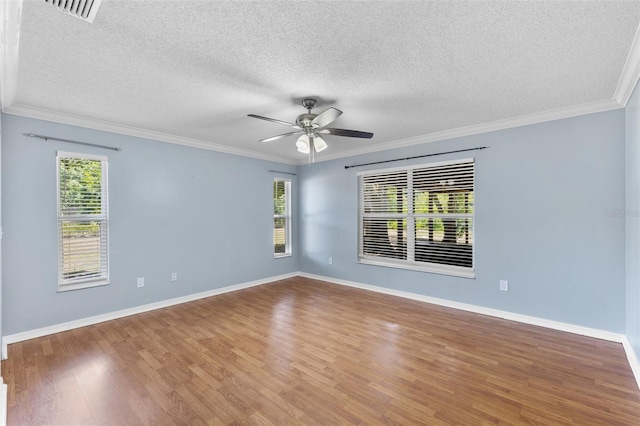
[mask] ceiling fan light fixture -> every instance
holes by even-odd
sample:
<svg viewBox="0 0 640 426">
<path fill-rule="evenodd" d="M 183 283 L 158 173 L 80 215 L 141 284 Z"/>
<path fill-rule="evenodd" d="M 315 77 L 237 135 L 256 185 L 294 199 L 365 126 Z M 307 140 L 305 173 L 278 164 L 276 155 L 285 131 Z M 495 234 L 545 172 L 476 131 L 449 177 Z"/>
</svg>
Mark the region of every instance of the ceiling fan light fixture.
<svg viewBox="0 0 640 426">
<path fill-rule="evenodd" d="M 314 138 L 314 147 L 316 152 L 318 153 L 326 149 L 328 146 L 324 139 L 321 137 L 316 135 Z"/>
<path fill-rule="evenodd" d="M 297 150 L 302 153 L 307 154 L 310 152 L 309 145 L 309 137 L 306 135 L 301 135 L 296 142 Z"/>
</svg>

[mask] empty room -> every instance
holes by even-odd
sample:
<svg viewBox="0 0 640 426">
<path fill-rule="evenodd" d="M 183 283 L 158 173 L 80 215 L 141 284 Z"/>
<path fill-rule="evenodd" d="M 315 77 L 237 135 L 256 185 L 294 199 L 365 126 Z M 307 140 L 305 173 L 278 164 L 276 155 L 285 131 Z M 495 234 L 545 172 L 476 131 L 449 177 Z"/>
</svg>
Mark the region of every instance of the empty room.
<svg viewBox="0 0 640 426">
<path fill-rule="evenodd" d="M 16 425 L 482 425 L 640 425 L 640 37 L 640 1 L 276 1 L 0 0 L 0 256 L 1 424 Z"/>
</svg>

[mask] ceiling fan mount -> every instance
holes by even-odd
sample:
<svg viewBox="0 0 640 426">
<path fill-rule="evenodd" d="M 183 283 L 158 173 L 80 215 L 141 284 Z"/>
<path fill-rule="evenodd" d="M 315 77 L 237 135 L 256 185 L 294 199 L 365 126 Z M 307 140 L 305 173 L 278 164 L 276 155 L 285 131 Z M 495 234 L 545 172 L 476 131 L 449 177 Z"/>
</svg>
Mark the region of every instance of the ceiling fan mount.
<svg viewBox="0 0 640 426">
<path fill-rule="evenodd" d="M 305 109 L 309 110 L 309 114 L 310 112 L 310 110 L 314 108 L 317 103 L 317 100 L 313 98 L 306 98 L 302 100 L 302 104 Z"/>
<path fill-rule="evenodd" d="M 324 139 L 320 135 L 330 134 L 330 135 L 361 138 L 372 138 L 374 133 L 353 130 L 330 128 L 326 127 L 338 118 L 343 112 L 333 107 L 329 108 L 319 114 L 314 114 L 310 111 L 317 105 L 317 100 L 313 98 L 304 98 L 301 103 L 304 108 L 307 109 L 307 113 L 299 115 L 294 123 L 284 121 L 253 114 L 247 116 L 279 124 L 290 126 L 294 131 L 260 140 L 259 142 L 269 142 L 289 136 L 297 134 L 301 134 L 296 143 L 298 151 L 310 155 L 310 159 L 313 152 L 320 152 L 328 147 Z"/>
</svg>

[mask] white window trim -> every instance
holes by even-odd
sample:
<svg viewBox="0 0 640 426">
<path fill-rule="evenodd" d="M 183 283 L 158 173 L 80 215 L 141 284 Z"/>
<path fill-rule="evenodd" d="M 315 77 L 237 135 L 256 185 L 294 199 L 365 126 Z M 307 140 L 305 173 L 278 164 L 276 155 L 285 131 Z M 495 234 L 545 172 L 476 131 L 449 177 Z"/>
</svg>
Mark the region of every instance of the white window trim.
<svg viewBox="0 0 640 426">
<path fill-rule="evenodd" d="M 291 184 L 292 186 L 291 179 L 281 178 L 275 177 L 271 186 L 277 182 L 285 182 L 285 203 L 286 213 L 282 215 L 273 214 L 273 218 L 285 218 L 285 253 L 274 253 L 274 258 L 284 258 L 292 256 L 291 233 Z M 275 235 L 272 245 L 272 247 L 275 247 Z"/>
<path fill-rule="evenodd" d="M 57 219 L 56 228 L 58 251 L 58 293 L 107 285 L 109 284 L 110 265 L 109 256 L 109 226 L 108 203 L 108 157 L 96 155 L 62 151 L 57 151 L 56 156 L 56 199 L 57 197 L 56 211 Z M 60 158 L 73 158 L 102 161 L 102 194 L 101 201 L 104 214 L 100 215 L 106 226 L 106 244 L 107 258 L 105 271 L 104 275 L 98 278 L 90 278 L 83 280 L 78 280 L 68 281 L 63 279 L 61 270 L 63 262 L 60 250 L 60 224 L 61 220 L 69 220 L 69 218 L 60 215 Z M 78 215 L 73 219 L 90 219 L 96 215 Z"/>
<path fill-rule="evenodd" d="M 357 173 L 358 185 L 358 238 L 357 255 L 358 263 L 362 264 L 410 270 L 466 278 L 475 279 L 475 250 L 477 242 L 475 234 L 476 225 L 475 216 L 475 209 L 471 217 L 473 221 L 473 227 L 472 231 L 473 239 L 472 263 L 474 267 L 468 268 L 459 266 L 400 260 L 370 256 L 362 254 L 364 239 L 362 233 L 364 216 L 361 212 L 362 194 L 361 177 L 365 176 L 402 171 L 408 171 L 408 184 L 411 189 L 413 176 L 411 171 L 427 167 L 436 167 L 467 162 L 475 162 L 474 157 L 454 160 L 419 164 L 415 165 L 363 171 Z M 408 214 L 399 214 L 385 213 L 384 217 L 396 216 L 406 218 L 408 223 L 407 238 L 407 252 L 415 249 L 413 232 L 409 232 L 409 222 L 413 222 L 416 217 L 440 217 L 440 215 L 426 214 L 416 215 L 412 213 L 413 209 L 413 196 L 408 196 Z M 475 175 L 474 177 L 474 195 L 475 193 Z M 453 218 L 457 215 L 449 215 Z"/>
</svg>

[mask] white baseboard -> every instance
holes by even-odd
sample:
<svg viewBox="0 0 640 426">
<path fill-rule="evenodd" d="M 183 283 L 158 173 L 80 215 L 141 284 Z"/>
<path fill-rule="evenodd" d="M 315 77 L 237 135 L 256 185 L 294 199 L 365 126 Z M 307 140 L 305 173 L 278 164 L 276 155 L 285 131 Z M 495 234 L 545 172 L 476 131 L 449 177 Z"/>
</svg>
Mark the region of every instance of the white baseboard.
<svg viewBox="0 0 640 426">
<path fill-rule="evenodd" d="M 300 272 L 300 276 L 332 283 L 376 292 L 405 298 L 485 315 L 533 325 L 614 342 L 622 344 L 639 389 L 640 389 L 640 363 L 626 335 L 546 319 L 468 304 L 397 290 L 324 276 Z"/>
<path fill-rule="evenodd" d="M 8 389 L 6 384 L 4 384 L 2 376 L 0 379 L 0 426 L 6 426 L 7 422 L 7 395 Z"/>
<path fill-rule="evenodd" d="M 301 276 L 347 286 L 376 292 L 410 299 L 466 311 L 514 321 L 572 333 L 614 342 L 622 343 L 626 336 L 616 333 L 540 318 L 474 305 L 458 302 L 392 289 L 329 277 L 305 273 L 300 273 Z"/>
<path fill-rule="evenodd" d="M 530 316 L 474 305 L 366 284 L 302 272 L 295 272 L 230 286 L 153 303 L 131 308 L 63 323 L 2 337 L 2 359 L 7 359 L 7 348 L 8 344 L 14 343 L 90 325 L 192 301 L 248 288 L 298 276 L 395 296 L 509 320 L 614 342 L 622 344 L 637 384 L 640 389 L 640 363 L 626 335 Z M 4 415 L 0 420 L 6 419 L 6 385 L 2 384 L 0 390 L 0 416 Z"/>
<path fill-rule="evenodd" d="M 630 342 L 626 336 L 624 336 L 622 343 L 629 363 L 635 378 L 637 385 L 640 390 L 640 363 L 636 354 Z"/>
<path fill-rule="evenodd" d="M 288 278 L 299 276 L 298 272 L 285 274 L 211 290 L 161 301 L 126 309 L 67 322 L 41 328 L 19 333 L 3 336 L 2 341 L 2 359 L 7 359 L 8 353 L 8 345 L 14 343 L 86 326 L 145 312 L 222 294 L 257 286 Z"/>
</svg>

